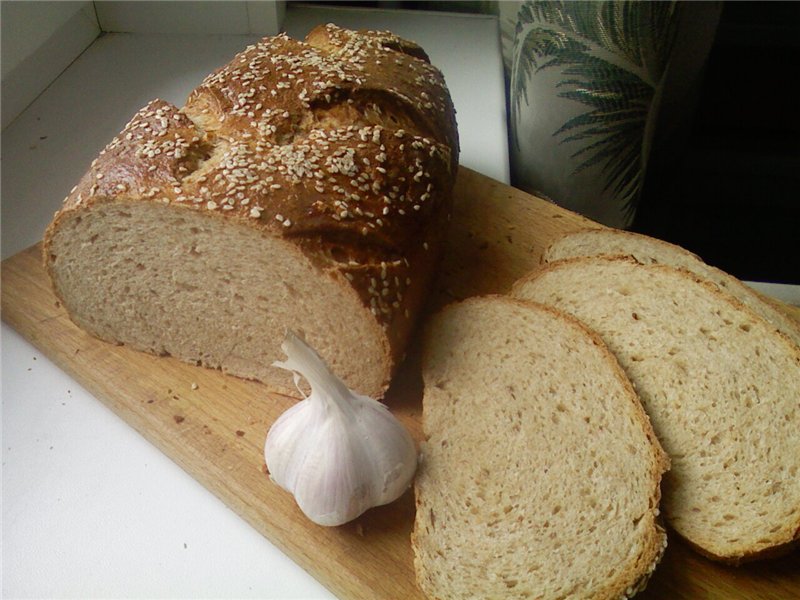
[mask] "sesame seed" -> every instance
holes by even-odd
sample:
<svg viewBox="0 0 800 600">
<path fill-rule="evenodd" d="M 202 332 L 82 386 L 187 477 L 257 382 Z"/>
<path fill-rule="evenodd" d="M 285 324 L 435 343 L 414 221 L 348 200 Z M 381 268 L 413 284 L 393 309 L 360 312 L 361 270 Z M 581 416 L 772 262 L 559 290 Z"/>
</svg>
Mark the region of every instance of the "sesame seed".
<svg viewBox="0 0 800 600">
<path fill-rule="evenodd" d="M 209 210 L 215 210 L 218 206 L 216 202 L 212 200 L 209 200 L 206 205 Z"/>
</svg>

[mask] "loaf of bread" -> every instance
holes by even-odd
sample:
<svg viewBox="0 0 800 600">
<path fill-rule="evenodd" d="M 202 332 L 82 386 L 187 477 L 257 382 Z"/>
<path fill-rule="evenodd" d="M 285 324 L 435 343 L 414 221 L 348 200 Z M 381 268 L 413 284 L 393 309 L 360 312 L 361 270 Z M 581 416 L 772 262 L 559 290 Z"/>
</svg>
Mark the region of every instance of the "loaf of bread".
<svg viewBox="0 0 800 600">
<path fill-rule="evenodd" d="M 720 289 L 732 295 L 771 323 L 800 346 L 800 324 L 764 300 L 757 292 L 726 272 L 707 264 L 696 255 L 681 247 L 655 238 L 632 232 L 608 228 L 602 229 L 585 229 L 564 235 L 545 250 L 541 260 L 546 263 L 581 256 L 628 256 L 643 264 L 662 264 L 685 269 L 716 284 Z"/>
<path fill-rule="evenodd" d="M 157 99 L 142 109 L 96 158 L 44 235 L 44 259 L 56 293 L 74 322 L 98 338 L 266 382 L 283 391 L 294 391 L 290 376 L 270 364 L 282 357 L 280 345 L 288 328 L 305 336 L 349 387 L 371 396 L 381 396 L 402 356 L 437 262 L 451 206 L 451 194 L 458 163 L 458 140 L 453 106 L 441 74 L 417 45 L 385 32 L 355 32 L 328 25 L 315 28 L 302 43 L 284 35 L 262 39 L 206 78 L 181 109 Z"/>
<path fill-rule="evenodd" d="M 800 349 L 756 313 L 706 281 L 686 271 L 663 265 L 644 265 L 627 258 L 582 257 L 554 262 L 518 282 L 512 290 L 516 297 L 548 304 L 570 313 L 599 334 L 621 364 L 636 389 L 673 466 L 664 481 L 664 514 L 675 531 L 708 556 L 733 563 L 777 553 L 794 544 L 800 533 Z"/>
<path fill-rule="evenodd" d="M 573 318 L 541 305 L 496 296 L 475 298 L 445 308 L 427 325 L 423 356 L 423 425 L 426 438 L 416 482 L 416 520 L 412 538 L 418 584 L 429 597 L 444 600 L 485 598 L 610 599 L 628 598 L 643 588 L 666 546 L 666 535 L 658 523 L 659 483 L 668 462 L 629 381 L 602 341 Z"/>
</svg>

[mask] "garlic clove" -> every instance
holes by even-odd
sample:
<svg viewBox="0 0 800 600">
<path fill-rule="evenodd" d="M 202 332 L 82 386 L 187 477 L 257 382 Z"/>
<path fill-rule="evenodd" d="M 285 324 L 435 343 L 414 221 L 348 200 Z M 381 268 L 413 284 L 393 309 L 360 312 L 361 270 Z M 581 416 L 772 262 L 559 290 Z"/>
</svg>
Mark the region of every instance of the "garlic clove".
<svg viewBox="0 0 800 600">
<path fill-rule="evenodd" d="M 372 506 L 368 479 L 362 471 L 370 468 L 370 461 L 362 448 L 349 443 L 347 432 L 339 425 L 328 424 L 319 431 L 319 436 L 309 448 L 303 467 L 299 471 L 293 490 L 298 505 L 305 514 L 315 522 L 322 525 L 337 525 L 345 523 L 355 518 Z"/>
<path fill-rule="evenodd" d="M 270 429 L 265 446 L 265 456 L 271 479 L 285 489 L 290 492 L 295 488 L 298 475 L 308 452 L 308 438 L 302 432 L 315 429 L 315 413 L 310 405 L 305 402 L 300 402 L 282 414 Z M 280 450 L 281 460 L 268 458 L 278 456 Z"/>
<path fill-rule="evenodd" d="M 409 487 L 417 466 L 416 446 L 409 433 L 384 405 L 371 398 L 353 393 L 332 373 L 314 350 L 290 331 L 282 347 L 287 355 L 287 360 L 275 364 L 307 379 L 311 387 L 311 394 L 284 413 L 270 428 L 265 445 L 265 457 L 272 480 L 294 495 L 299 507 L 313 521 L 321 525 L 339 525 L 354 519 L 368 509 L 394 501 Z"/>
<path fill-rule="evenodd" d="M 417 466 L 417 455 L 414 442 L 407 430 L 398 421 L 385 405 L 365 396 L 358 396 L 359 400 L 364 403 L 364 408 L 357 419 L 358 428 L 362 437 L 370 448 L 372 453 L 372 462 L 382 467 L 372 480 L 374 505 L 379 506 L 393 501 L 398 498 L 409 485 Z M 378 432 L 383 438 L 377 439 Z M 413 460 L 408 459 L 413 455 Z"/>
</svg>

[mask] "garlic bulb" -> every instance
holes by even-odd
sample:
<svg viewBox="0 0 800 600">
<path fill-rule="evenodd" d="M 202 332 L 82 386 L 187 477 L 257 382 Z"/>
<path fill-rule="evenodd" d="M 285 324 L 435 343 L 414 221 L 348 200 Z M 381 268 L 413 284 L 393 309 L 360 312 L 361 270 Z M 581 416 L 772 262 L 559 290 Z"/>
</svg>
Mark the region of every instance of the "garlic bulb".
<svg viewBox="0 0 800 600">
<path fill-rule="evenodd" d="M 417 455 L 414 442 L 409 433 L 384 405 L 369 397 L 356 394 L 332 373 L 318 354 L 290 331 L 281 347 L 289 358 L 274 365 L 294 372 L 295 384 L 302 375 L 311 386 L 311 394 L 281 415 L 268 432 L 265 447 L 265 458 L 272 480 L 292 494 L 302 511 L 315 523 L 328 526 L 340 525 L 355 518 L 371 507 L 390 503 L 399 497 L 410 485 L 417 466 Z"/>
</svg>

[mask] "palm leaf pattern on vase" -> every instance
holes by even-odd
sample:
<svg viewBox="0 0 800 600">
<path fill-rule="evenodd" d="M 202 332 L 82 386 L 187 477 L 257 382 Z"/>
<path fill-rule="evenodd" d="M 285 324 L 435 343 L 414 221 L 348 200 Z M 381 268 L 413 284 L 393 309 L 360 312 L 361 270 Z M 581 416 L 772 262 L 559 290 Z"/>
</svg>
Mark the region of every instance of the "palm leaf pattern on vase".
<svg viewBox="0 0 800 600">
<path fill-rule="evenodd" d="M 522 101 L 529 105 L 527 85 L 533 75 L 545 69 L 560 69 L 561 78 L 557 85 L 558 97 L 581 103 L 587 107 L 586 111 L 568 120 L 553 133 L 563 143 L 580 144 L 571 157 L 579 161 L 573 174 L 598 164 L 605 179 L 604 191 L 611 189 L 623 202 L 625 211 L 630 214 L 635 210 L 643 180 L 645 162 L 649 151 L 648 118 L 673 44 L 678 3 L 633 0 L 617 1 L 544 1 L 530 0 L 522 4 L 518 14 L 515 41 L 517 56 L 509 79 L 512 91 L 511 118 L 517 124 Z M 512 140 L 520 148 L 515 127 Z"/>
</svg>

